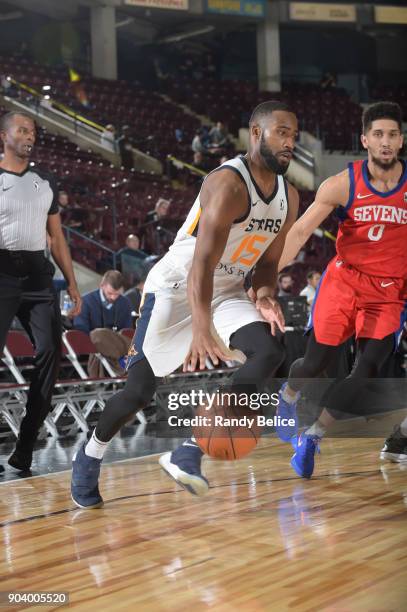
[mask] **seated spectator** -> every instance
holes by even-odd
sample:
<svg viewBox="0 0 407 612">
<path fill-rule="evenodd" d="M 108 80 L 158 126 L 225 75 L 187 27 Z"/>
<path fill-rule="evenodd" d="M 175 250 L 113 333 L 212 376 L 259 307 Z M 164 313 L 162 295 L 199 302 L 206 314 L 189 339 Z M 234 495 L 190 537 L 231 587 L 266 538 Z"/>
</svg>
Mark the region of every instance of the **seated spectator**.
<svg viewBox="0 0 407 612">
<path fill-rule="evenodd" d="M 216 125 L 212 127 L 209 133 L 210 142 L 210 146 L 212 147 L 220 148 L 225 147 L 229 144 L 228 135 L 227 131 L 224 125 L 221 121 L 218 121 Z"/>
<path fill-rule="evenodd" d="M 290 297 L 293 292 L 293 279 L 291 275 L 287 273 L 280 273 L 278 280 L 278 297 Z"/>
<path fill-rule="evenodd" d="M 112 152 L 116 152 L 116 142 L 115 129 L 112 124 L 108 124 L 105 128 L 101 134 L 101 142 L 102 146 Z"/>
<path fill-rule="evenodd" d="M 119 258 L 120 269 L 126 282 L 126 286 L 129 287 L 134 286 L 137 280 L 145 275 L 146 271 L 151 265 L 151 257 L 140 248 L 140 240 L 138 236 L 130 233 L 126 239 L 125 247 L 120 250 L 117 254 Z"/>
<path fill-rule="evenodd" d="M 207 150 L 206 149 L 202 140 L 202 130 L 201 129 L 197 130 L 194 137 L 192 141 L 191 147 L 193 152 L 199 152 L 203 153 Z"/>
<path fill-rule="evenodd" d="M 310 310 L 315 297 L 316 289 L 320 280 L 321 276 L 320 272 L 313 270 L 307 273 L 307 286 L 301 291 L 299 295 L 307 297 L 307 302 Z"/>
<path fill-rule="evenodd" d="M 86 216 L 87 212 L 81 208 L 77 206 L 71 206 L 69 200 L 69 196 L 67 192 L 61 189 L 58 193 L 58 202 L 59 212 L 61 216 L 63 224 L 69 227 L 78 231 L 82 231 L 84 227 L 83 223 Z"/>
<path fill-rule="evenodd" d="M 169 208 L 171 203 L 170 200 L 160 197 L 157 201 L 155 205 L 154 210 L 147 212 L 144 222 L 146 223 L 153 222 L 157 221 L 157 222 L 162 220 L 168 216 Z"/>
<path fill-rule="evenodd" d="M 143 229 L 143 250 L 150 255 L 161 255 L 173 240 L 174 234 L 165 228 L 165 224 L 171 202 L 164 198 L 159 198 L 157 201 L 153 210 L 148 212 L 144 220 Z"/>
<path fill-rule="evenodd" d="M 117 333 L 120 329 L 132 327 L 131 305 L 128 299 L 123 296 L 124 288 L 124 280 L 122 274 L 115 270 L 108 270 L 103 277 L 99 288 L 83 296 L 82 309 L 80 314 L 73 319 L 73 327 L 88 334 L 99 352 L 107 358 L 116 372 L 120 374 L 124 374 L 123 362 L 119 360 L 126 354 L 129 347 L 130 341 Z M 103 373 L 99 360 L 91 354 L 88 365 L 88 372 L 91 377 L 100 377 Z"/>
</svg>

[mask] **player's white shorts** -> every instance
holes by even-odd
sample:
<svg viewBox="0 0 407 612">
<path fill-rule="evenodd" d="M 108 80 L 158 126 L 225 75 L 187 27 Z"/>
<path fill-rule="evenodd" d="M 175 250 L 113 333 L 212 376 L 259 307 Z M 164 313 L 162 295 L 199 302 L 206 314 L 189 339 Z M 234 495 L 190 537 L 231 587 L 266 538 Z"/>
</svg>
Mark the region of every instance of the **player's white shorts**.
<svg viewBox="0 0 407 612">
<path fill-rule="evenodd" d="M 184 362 L 192 340 L 192 318 L 187 296 L 186 278 L 168 267 L 163 259 L 149 273 L 144 288 L 141 308 L 135 334 L 128 354 L 127 369 L 145 356 L 151 366 L 155 375 L 161 377 L 173 372 Z M 247 324 L 264 320 L 241 286 L 223 282 L 215 283 L 212 304 L 213 334 L 225 351 L 225 346 L 231 360 L 241 360 L 242 354 L 238 351 L 229 350 L 229 340 L 233 333 Z"/>
</svg>

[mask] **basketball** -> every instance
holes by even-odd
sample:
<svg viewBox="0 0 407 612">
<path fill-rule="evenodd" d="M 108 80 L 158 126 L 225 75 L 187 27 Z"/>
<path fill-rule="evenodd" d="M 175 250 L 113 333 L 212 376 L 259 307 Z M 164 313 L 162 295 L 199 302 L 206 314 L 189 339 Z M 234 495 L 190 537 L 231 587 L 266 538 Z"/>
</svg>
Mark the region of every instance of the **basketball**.
<svg viewBox="0 0 407 612">
<path fill-rule="evenodd" d="M 247 406 L 239 406 L 234 403 L 226 401 L 221 401 L 218 397 L 210 407 L 201 405 L 195 414 L 199 419 L 199 424 L 193 428 L 193 434 L 197 443 L 203 452 L 212 458 L 231 461 L 243 458 L 255 448 L 259 440 L 263 428 L 256 423 L 260 410 L 253 410 Z"/>
</svg>

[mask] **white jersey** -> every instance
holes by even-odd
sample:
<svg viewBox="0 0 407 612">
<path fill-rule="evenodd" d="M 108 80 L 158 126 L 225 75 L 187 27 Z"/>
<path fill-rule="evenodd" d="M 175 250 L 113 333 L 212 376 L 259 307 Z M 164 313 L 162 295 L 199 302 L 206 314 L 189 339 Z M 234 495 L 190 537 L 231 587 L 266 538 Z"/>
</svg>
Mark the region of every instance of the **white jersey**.
<svg viewBox="0 0 407 612">
<path fill-rule="evenodd" d="M 234 171 L 246 185 L 248 197 L 247 211 L 243 217 L 235 221 L 231 228 L 224 251 L 214 272 L 214 293 L 218 289 L 222 290 L 242 285 L 247 274 L 256 264 L 262 255 L 277 236 L 285 222 L 288 210 L 287 184 L 283 176 L 277 175 L 274 191 L 269 197 L 264 196 L 251 173 L 246 159 L 241 155 L 224 163 L 212 172 Z M 174 242 L 165 256 L 153 269 L 157 281 L 159 275 L 181 283 L 185 281 L 192 263 L 201 212 L 200 191 L 184 223 L 178 232 Z"/>
</svg>

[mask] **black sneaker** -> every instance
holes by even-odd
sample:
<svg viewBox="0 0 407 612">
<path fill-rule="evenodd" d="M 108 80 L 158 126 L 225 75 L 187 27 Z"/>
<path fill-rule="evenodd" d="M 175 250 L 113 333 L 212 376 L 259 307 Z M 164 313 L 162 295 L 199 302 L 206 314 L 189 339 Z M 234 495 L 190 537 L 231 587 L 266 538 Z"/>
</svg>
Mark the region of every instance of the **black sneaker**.
<svg viewBox="0 0 407 612">
<path fill-rule="evenodd" d="M 8 460 L 8 464 L 14 468 L 20 471 L 25 472 L 30 471 L 33 455 L 33 448 L 22 448 L 18 441 L 17 442 L 15 450 Z"/>
<path fill-rule="evenodd" d="M 5 469 L 3 465 L 0 464 L 0 473 L 4 472 Z"/>
<path fill-rule="evenodd" d="M 380 458 L 384 460 L 388 460 L 399 463 L 407 462 L 407 437 L 404 437 L 401 433 L 400 427 L 398 425 L 390 437 L 385 440 L 384 446 L 380 454 Z"/>
</svg>

